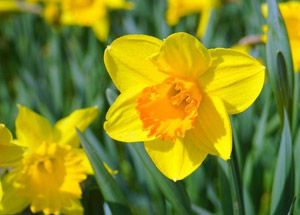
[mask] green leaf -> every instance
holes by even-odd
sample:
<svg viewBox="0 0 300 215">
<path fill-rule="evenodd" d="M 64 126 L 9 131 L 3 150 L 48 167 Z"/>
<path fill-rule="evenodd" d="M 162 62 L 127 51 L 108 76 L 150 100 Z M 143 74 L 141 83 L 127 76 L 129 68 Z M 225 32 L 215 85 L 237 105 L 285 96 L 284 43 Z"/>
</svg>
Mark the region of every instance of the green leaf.
<svg viewBox="0 0 300 215">
<path fill-rule="evenodd" d="M 299 124 L 299 110 L 300 102 L 299 104 L 300 98 L 300 89 L 299 82 L 300 76 L 299 72 L 297 73 L 295 73 L 295 77 L 294 92 L 294 97 L 293 118 L 293 124 L 292 129 L 293 127 L 292 133 L 295 135 L 296 132 Z"/>
<path fill-rule="evenodd" d="M 294 172 L 293 161 L 292 140 L 290 126 L 287 118 L 287 114 L 288 113 L 284 112 L 284 128 L 282 132 L 281 142 L 280 144 L 279 153 L 277 159 L 274 177 L 271 199 L 271 213 L 269 213 L 273 215 L 277 215 L 287 214 L 290 208 L 293 201 L 294 195 Z"/>
<path fill-rule="evenodd" d="M 106 91 L 106 97 L 108 101 L 109 104 L 112 105 L 117 97 L 118 95 L 113 89 L 107 88 Z"/>
<path fill-rule="evenodd" d="M 172 207 L 176 210 L 177 214 L 188 214 L 192 215 L 193 214 L 191 208 L 190 202 L 186 192 L 181 182 L 177 182 L 175 183 L 169 180 L 163 176 L 155 166 L 148 155 L 147 154 L 142 144 L 134 143 L 136 144 L 128 144 L 129 149 L 134 150 L 137 154 L 141 160 L 145 167 L 151 175 L 162 192 L 167 200 L 171 203 Z"/>
<path fill-rule="evenodd" d="M 277 103 L 279 112 L 281 116 L 282 126 L 284 121 L 283 116 L 284 115 L 283 111 L 284 107 L 287 111 L 290 123 L 292 122 L 293 106 L 294 82 L 294 78 L 293 63 L 291 55 L 291 51 L 289 41 L 285 24 L 283 19 L 280 13 L 276 0 L 268 0 L 268 18 L 267 20 L 268 28 L 267 55 L 267 61 L 269 76 Z"/>
<path fill-rule="evenodd" d="M 220 198 L 222 209 L 222 214 L 226 215 L 229 214 L 234 214 L 233 202 L 232 195 L 231 190 L 232 192 L 232 185 L 230 182 L 230 172 L 229 167 L 226 162 L 220 159 L 218 159 L 218 180 L 220 191 Z"/>
<path fill-rule="evenodd" d="M 98 145 L 93 143 L 88 142 L 84 136 L 77 130 L 80 139 L 83 147 L 87 154 L 94 171 L 95 177 L 98 185 L 102 193 L 105 200 L 108 204 L 113 214 L 119 214 L 130 215 L 131 213 L 129 208 L 128 203 L 122 191 L 114 179 L 111 175 L 106 169 L 103 164 L 103 161 L 100 156 L 100 150 Z"/>
<path fill-rule="evenodd" d="M 300 151 L 300 130 L 298 127 L 298 130 L 297 135 L 295 139 L 294 151 L 294 155 L 295 173 L 295 193 L 297 197 L 295 203 L 295 207 L 294 214 L 299 214 L 300 212 L 300 197 L 299 199 L 300 193 L 300 155 L 299 157 Z"/>
</svg>

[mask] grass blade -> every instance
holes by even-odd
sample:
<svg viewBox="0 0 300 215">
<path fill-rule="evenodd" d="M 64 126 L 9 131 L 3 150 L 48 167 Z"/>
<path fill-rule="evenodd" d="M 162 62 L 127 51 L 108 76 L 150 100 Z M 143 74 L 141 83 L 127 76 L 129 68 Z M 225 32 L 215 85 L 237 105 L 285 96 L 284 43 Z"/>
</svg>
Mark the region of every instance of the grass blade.
<svg viewBox="0 0 300 215">
<path fill-rule="evenodd" d="M 119 214 L 130 215 L 131 213 L 126 199 L 122 191 L 116 182 L 111 175 L 106 169 L 103 164 L 103 162 L 100 156 L 99 150 L 99 146 L 95 144 L 88 142 L 84 136 L 77 130 L 80 139 L 83 147 L 87 154 L 90 161 L 92 165 L 97 183 L 102 193 L 105 200 L 108 204 L 113 214 Z"/>
<path fill-rule="evenodd" d="M 271 199 L 271 213 L 269 213 L 273 215 L 277 215 L 287 214 L 290 208 L 293 201 L 294 195 L 294 176 L 292 142 L 291 132 L 289 123 L 288 122 L 287 115 L 285 112 L 284 128 L 282 132 L 281 142 L 278 156 L 276 164 L 273 185 Z"/>
<path fill-rule="evenodd" d="M 267 20 L 268 28 L 267 55 L 267 62 L 270 80 L 273 90 L 274 94 L 276 97 L 279 112 L 281 117 L 282 124 L 283 126 L 284 116 L 283 109 L 286 108 L 289 119 L 289 123 L 292 123 L 293 105 L 294 83 L 294 78 L 293 63 L 291 55 L 291 51 L 289 41 L 285 24 L 283 19 L 280 13 L 276 0 L 268 0 L 268 18 Z"/>
</svg>

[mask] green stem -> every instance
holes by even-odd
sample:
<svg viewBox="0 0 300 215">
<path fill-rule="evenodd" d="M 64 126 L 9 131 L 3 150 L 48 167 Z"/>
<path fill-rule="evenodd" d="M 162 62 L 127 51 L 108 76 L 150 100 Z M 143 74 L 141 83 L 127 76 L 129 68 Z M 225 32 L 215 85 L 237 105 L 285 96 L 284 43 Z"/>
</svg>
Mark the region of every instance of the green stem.
<svg viewBox="0 0 300 215">
<path fill-rule="evenodd" d="M 242 183 L 241 179 L 240 172 L 237 155 L 235 146 L 234 148 L 233 146 L 232 158 L 229 161 L 232 177 L 232 182 L 233 204 L 234 214 L 239 215 L 245 215 L 245 211 L 243 197 Z"/>
<path fill-rule="evenodd" d="M 299 77 L 300 77 L 298 73 L 295 73 L 294 86 L 294 95 L 293 112 L 292 129 L 293 134 L 292 132 L 293 137 L 295 137 L 295 134 L 297 130 L 298 126 L 298 120 L 299 114 L 298 116 L 299 106 L 299 101 L 300 97 L 299 90 Z"/>
</svg>

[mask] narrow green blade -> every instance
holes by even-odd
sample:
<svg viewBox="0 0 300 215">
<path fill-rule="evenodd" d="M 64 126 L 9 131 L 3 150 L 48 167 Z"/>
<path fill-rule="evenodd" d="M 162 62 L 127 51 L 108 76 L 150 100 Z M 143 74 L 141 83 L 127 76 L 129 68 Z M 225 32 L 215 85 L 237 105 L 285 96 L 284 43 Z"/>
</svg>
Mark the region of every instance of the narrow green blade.
<svg viewBox="0 0 300 215">
<path fill-rule="evenodd" d="M 276 164 L 272 191 L 271 200 L 271 209 L 270 214 L 274 215 L 278 215 L 287 214 L 292 204 L 294 196 L 294 174 L 293 161 L 292 140 L 290 126 L 287 119 L 287 115 L 285 112 L 284 128 L 282 132 L 281 142 Z"/>
<path fill-rule="evenodd" d="M 267 64 L 269 73 L 269 77 L 271 82 L 274 94 L 276 98 L 279 112 L 280 112 L 282 124 L 283 126 L 283 109 L 286 108 L 290 124 L 292 121 L 293 104 L 294 82 L 294 78 L 293 63 L 291 55 L 291 51 L 289 41 L 285 24 L 283 19 L 280 13 L 276 0 L 268 0 L 268 17 L 267 22 L 268 26 L 267 57 Z"/>
<path fill-rule="evenodd" d="M 105 200 L 108 204 L 113 214 L 122 214 L 127 215 L 131 214 L 128 204 L 124 195 L 122 191 L 114 179 L 111 175 L 106 169 L 103 164 L 103 162 L 100 156 L 99 146 L 95 144 L 88 142 L 84 136 L 77 130 L 80 139 L 83 147 L 86 152 L 91 163 L 93 168 L 96 180 Z"/>
</svg>

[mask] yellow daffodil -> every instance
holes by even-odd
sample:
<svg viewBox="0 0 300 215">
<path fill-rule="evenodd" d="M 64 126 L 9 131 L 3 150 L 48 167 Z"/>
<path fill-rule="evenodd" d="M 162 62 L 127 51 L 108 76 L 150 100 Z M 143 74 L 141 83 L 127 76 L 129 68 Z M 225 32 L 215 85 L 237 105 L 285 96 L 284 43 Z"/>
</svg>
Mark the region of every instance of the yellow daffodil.
<svg viewBox="0 0 300 215">
<path fill-rule="evenodd" d="M 292 55 L 294 66 L 295 71 L 298 72 L 300 71 L 300 21 L 300 17 L 299 13 L 300 9 L 300 2 L 296 1 L 289 1 L 291 2 L 287 2 L 279 3 L 279 8 L 285 22 L 290 42 Z M 267 17 L 267 4 L 263 4 L 262 7 L 262 11 L 264 16 Z M 265 43 L 267 39 L 266 32 L 267 34 L 267 26 L 263 26 L 263 30 L 265 34 L 262 38 Z"/>
<path fill-rule="evenodd" d="M 183 179 L 199 167 L 208 154 L 219 156 L 225 160 L 230 158 L 232 147 L 232 135 L 231 126 L 228 114 L 234 114 L 242 112 L 252 104 L 260 93 L 264 83 L 265 73 L 265 68 L 259 61 L 248 55 L 238 51 L 220 48 L 207 50 L 195 37 L 185 33 L 176 33 L 162 41 L 153 37 L 142 35 L 130 35 L 122 37 L 116 40 L 106 49 L 104 59 L 106 67 L 114 83 L 121 93 L 107 113 L 104 128 L 113 139 L 125 142 L 137 142 L 144 141 L 145 149 L 157 167 L 163 174 L 174 181 Z"/>
<path fill-rule="evenodd" d="M 13 0 L 1 0 L 0 3 L 0 14 L 2 13 L 11 12 L 15 12 L 20 11 L 20 8 L 18 4 Z"/>
<path fill-rule="evenodd" d="M 167 19 L 167 23 L 172 26 L 177 24 L 179 21 L 179 19 L 190 14 L 196 13 L 200 13 L 201 15 L 199 22 L 197 33 L 198 37 L 203 37 L 207 28 L 211 12 L 212 9 L 217 7 L 221 2 L 220 0 L 168 0 L 168 9 L 166 15 Z"/>
<path fill-rule="evenodd" d="M 109 25 L 108 10 L 121 9 L 133 9 L 133 4 L 124 0 L 63 0 L 63 6 L 62 23 L 66 25 L 76 25 L 83 26 L 92 27 L 98 39 L 102 41 L 106 41 L 109 31 Z"/>
<path fill-rule="evenodd" d="M 19 112 L 16 121 L 16 134 L 17 138 L 14 142 L 16 146 L 21 146 L 25 148 L 22 159 L 19 162 L 4 178 L 2 182 L 3 196 L 0 206 L 0 214 L 15 214 L 20 212 L 30 205 L 31 212 L 36 213 L 41 211 L 46 214 L 61 214 L 79 215 L 83 214 L 83 209 L 79 200 L 82 193 L 80 184 L 92 171 L 84 151 L 79 147 L 80 143 L 75 130 L 76 126 L 81 132 L 94 120 L 99 110 L 95 107 L 78 110 L 67 117 L 59 121 L 53 126 L 43 117 L 23 106 L 19 106 Z M 6 132 L 5 137 L 7 140 L 11 139 L 11 135 Z M 9 156 L 10 152 L 6 154 Z"/>
</svg>

